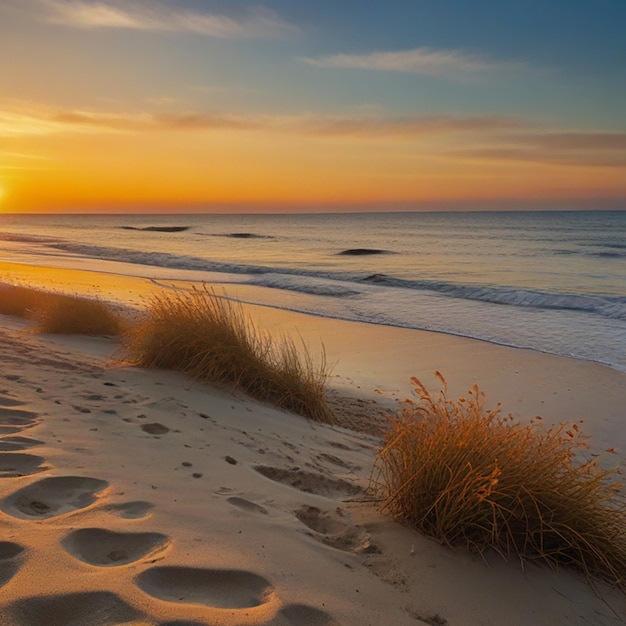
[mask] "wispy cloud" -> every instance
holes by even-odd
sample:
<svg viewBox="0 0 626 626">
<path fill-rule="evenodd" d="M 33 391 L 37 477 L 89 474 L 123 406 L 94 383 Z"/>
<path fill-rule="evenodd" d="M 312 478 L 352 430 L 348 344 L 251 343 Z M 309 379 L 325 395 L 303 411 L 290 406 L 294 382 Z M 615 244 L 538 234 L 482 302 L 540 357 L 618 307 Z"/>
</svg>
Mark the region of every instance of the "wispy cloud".
<svg viewBox="0 0 626 626">
<path fill-rule="evenodd" d="M 539 164 L 553 164 L 566 166 L 603 167 L 626 167 L 626 132 L 547 132 L 512 135 L 504 135 L 497 138 L 495 144 L 455 150 L 451 155 L 459 158 L 507 162 L 512 161 Z"/>
<path fill-rule="evenodd" d="M 160 130 L 210 129 L 251 130 L 258 128 L 260 123 L 251 118 L 239 117 L 226 114 L 201 114 L 197 113 L 179 114 L 115 114 L 81 111 L 29 112 L 25 113 L 0 111 L 0 137 L 37 136 L 60 134 L 98 134 Z"/>
<path fill-rule="evenodd" d="M 377 142 L 405 142 L 415 145 L 425 141 L 432 156 L 465 160 L 575 166 L 626 167 L 626 132 L 562 132 L 546 129 L 519 118 L 500 116 L 396 116 L 383 112 L 342 116 L 316 115 L 238 115 L 226 112 L 186 111 L 147 111 L 115 113 L 95 110 L 54 109 L 28 102 L 6 100 L 0 102 L 0 137 L 88 134 L 106 134 L 162 132 L 265 132 L 307 137 L 319 140 L 342 139 Z"/>
<path fill-rule="evenodd" d="M 77 28 L 95 28 L 128 29 L 146 31 L 188 32 L 206 36 L 226 39 L 264 37 L 280 37 L 298 30 L 296 26 L 285 21 L 275 12 L 263 7 L 254 8 L 234 16 L 230 15 L 182 8 L 155 1 L 139 0 L 39 0 L 44 10 L 42 17 L 45 21 Z"/>
<path fill-rule="evenodd" d="M 517 129 L 526 125 L 522 119 L 497 116 L 478 116 L 474 117 L 452 116 L 369 116 L 341 117 L 314 117 L 301 119 L 298 124 L 302 131 L 312 135 L 325 136 L 384 137 L 398 137 L 415 138 L 420 136 L 480 132 L 487 132 Z"/>
<path fill-rule="evenodd" d="M 472 159 L 504 162 L 511 161 L 532 164 L 549 164 L 567 166 L 590 167 L 626 167 L 626 154 L 615 155 L 580 153 L 551 153 L 543 151 L 533 151 L 528 149 L 512 148 L 484 148 L 472 150 L 462 150 L 455 152 L 454 156 L 466 157 Z"/>
<path fill-rule="evenodd" d="M 52 112 L 38 107 L 29 107 L 21 109 L 7 109 L 0 106 L 0 137 L 39 136 L 58 134 L 66 132 L 93 133 L 100 133 L 104 131 L 113 132 L 130 128 L 128 118 L 124 116 L 73 111 Z"/>
<path fill-rule="evenodd" d="M 63 130 L 61 125 L 53 123 L 50 119 L 26 112 L 19 112 L 0 109 L 0 137 L 9 137 L 30 136 L 54 134 Z"/>
<path fill-rule="evenodd" d="M 168 129 L 178 129 L 182 130 L 189 129 L 193 130 L 212 129 L 245 130 L 255 130 L 270 125 L 266 122 L 253 116 L 237 116 L 228 114 L 212 113 L 185 113 L 181 114 L 157 114 L 152 116 L 151 121 L 152 125 L 157 128 Z"/>
<path fill-rule="evenodd" d="M 409 73 L 457 78 L 497 72 L 519 70 L 525 67 L 522 63 L 499 61 L 457 49 L 435 49 L 422 47 L 403 51 L 378 51 L 361 54 L 338 54 L 313 58 L 309 57 L 301 59 L 307 64 L 320 67 L 340 68 Z"/>
<path fill-rule="evenodd" d="M 516 143 L 523 143 L 540 149 L 563 150 L 597 150 L 626 151 L 626 132 L 590 132 L 586 133 L 578 132 L 553 132 L 542 134 L 532 134 L 515 137 Z"/>
<path fill-rule="evenodd" d="M 391 116 L 382 112 L 376 115 L 336 116 L 304 115 L 238 115 L 216 112 L 169 112 L 111 113 L 99 111 L 73 110 L 56 110 L 25 103 L 0 102 L 0 136 L 39 135 L 66 133 L 99 133 L 142 132 L 160 130 L 222 130 L 245 131 L 265 130 L 318 137 L 348 137 L 364 139 L 415 139 L 424 136 L 470 133 L 511 132 L 527 125 L 521 119 L 496 116 L 470 117 L 438 116 Z"/>
</svg>

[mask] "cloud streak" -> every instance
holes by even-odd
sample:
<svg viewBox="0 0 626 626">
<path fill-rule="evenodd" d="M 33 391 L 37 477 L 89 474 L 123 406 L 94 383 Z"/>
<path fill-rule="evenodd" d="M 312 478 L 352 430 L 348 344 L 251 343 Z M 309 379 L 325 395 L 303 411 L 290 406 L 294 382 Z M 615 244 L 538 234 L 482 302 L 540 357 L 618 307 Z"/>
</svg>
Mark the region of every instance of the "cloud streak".
<svg viewBox="0 0 626 626">
<path fill-rule="evenodd" d="M 341 137 L 365 139 L 415 139 L 425 136 L 505 131 L 511 132 L 527 125 L 521 119 L 495 116 L 471 117 L 437 116 L 391 116 L 383 114 L 351 117 L 306 115 L 278 116 L 237 115 L 216 112 L 142 113 L 111 113 L 96 111 L 72 110 L 53 110 L 24 103 L 0 103 L 0 136 L 43 135 L 66 133 L 92 134 L 130 132 L 203 130 L 260 131 L 270 131 L 318 137 Z"/>
<path fill-rule="evenodd" d="M 414 138 L 422 136 L 480 132 L 490 132 L 504 130 L 511 130 L 526 126 L 524 122 L 517 118 L 494 116 L 476 116 L 472 117 L 452 116 L 396 116 L 366 116 L 346 118 L 338 117 L 316 117 L 300 120 L 298 126 L 303 133 L 319 136 L 336 136 L 368 138 Z"/>
<path fill-rule="evenodd" d="M 542 134 L 532 134 L 514 138 L 517 143 L 523 143 L 540 149 L 557 150 L 611 150 L 626 151 L 626 133 L 622 132 L 615 132 L 611 133 L 603 132 L 591 132 L 587 133 L 575 132 L 563 132 L 557 133 L 553 132 Z"/>
<path fill-rule="evenodd" d="M 88 134 L 121 134 L 159 132 L 183 133 L 188 132 L 263 132 L 306 137 L 322 141 L 334 139 L 379 142 L 404 142 L 414 146 L 426 140 L 430 156 L 440 158 L 507 163 L 512 162 L 569 166 L 626 167 L 626 132 L 558 132 L 533 125 L 522 119 L 498 116 L 395 116 L 382 113 L 347 117 L 315 115 L 237 115 L 219 112 L 155 112 L 118 113 L 78 110 L 57 110 L 18 101 L 0 101 L 0 137 Z"/>
<path fill-rule="evenodd" d="M 524 69 L 525 65 L 520 63 L 496 61 L 458 49 L 435 49 L 423 47 L 402 51 L 378 51 L 361 54 L 338 54 L 313 58 L 307 57 L 300 59 L 310 65 L 320 67 L 369 70 L 374 71 L 419 74 L 433 76 L 455 77 L 474 76 L 481 74 Z"/>
<path fill-rule="evenodd" d="M 93 133 L 114 132 L 130 128 L 129 124 L 130 120 L 124 116 L 109 114 L 98 114 L 74 111 L 53 112 L 43 108 L 34 106 L 3 107 L 0 102 L 0 137 L 42 136 L 60 134 L 69 132 L 80 133 Z"/>
<path fill-rule="evenodd" d="M 545 132 L 502 136 L 496 139 L 496 145 L 485 146 L 456 150 L 450 154 L 455 157 L 502 162 L 513 161 L 538 164 L 553 164 L 566 166 L 601 167 L 626 167 L 626 133 L 618 132 Z"/>
<path fill-rule="evenodd" d="M 622 154 L 549 152 L 520 148 L 479 148 L 477 149 L 459 150 L 450 154 L 455 157 L 460 157 L 464 159 L 500 162 L 517 162 L 531 164 L 547 164 L 567 166 L 590 167 L 626 167 L 626 153 Z"/>
<path fill-rule="evenodd" d="M 87 29 L 123 29 L 145 31 L 183 32 L 225 39 L 281 37 L 297 31 L 297 27 L 283 20 L 275 12 L 263 7 L 252 9 L 235 17 L 224 14 L 198 11 L 170 6 L 157 1 L 137 0 L 39 0 L 45 11 L 42 17 L 45 21 L 66 26 Z"/>
</svg>

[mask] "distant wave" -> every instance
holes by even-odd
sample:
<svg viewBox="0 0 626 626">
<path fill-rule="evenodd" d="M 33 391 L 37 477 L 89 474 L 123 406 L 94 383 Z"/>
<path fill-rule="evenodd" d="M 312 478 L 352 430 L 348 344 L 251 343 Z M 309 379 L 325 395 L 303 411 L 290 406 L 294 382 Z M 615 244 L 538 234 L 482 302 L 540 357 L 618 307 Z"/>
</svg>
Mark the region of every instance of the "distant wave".
<svg viewBox="0 0 626 626">
<path fill-rule="evenodd" d="M 593 244 L 583 243 L 580 245 L 585 245 L 587 246 L 592 245 L 595 247 L 611 248 L 620 249 L 626 250 L 626 243 L 619 242 L 615 241 L 603 241 L 601 242 L 594 242 Z"/>
<path fill-rule="evenodd" d="M 444 296 L 501 305 L 507 305 L 527 308 L 581 311 L 602 316 L 611 319 L 626 320 L 626 298 L 604 298 L 597 296 L 566 294 L 488 286 L 474 286 L 432 281 L 409 281 L 395 278 L 382 274 L 373 274 L 361 280 L 376 285 L 422 291 L 434 292 Z M 252 285 L 322 296 L 342 298 L 357 296 L 361 293 L 353 282 L 344 275 L 339 277 L 328 274 L 312 273 L 308 275 L 287 270 L 254 267 L 257 276 L 246 282 Z"/>
<path fill-rule="evenodd" d="M 118 228 L 127 230 L 156 232 L 173 233 L 186 231 L 191 227 L 187 226 L 149 226 L 145 227 L 125 226 L 119 226 Z"/>
<path fill-rule="evenodd" d="M 381 284 L 389 284 L 393 279 L 389 276 L 385 274 L 379 273 L 375 273 L 377 274 L 372 274 L 361 279 L 363 281 Z"/>
<path fill-rule="evenodd" d="M 0 240 L 9 241 L 28 243 L 41 243 L 45 244 L 57 242 L 59 240 L 48 237 L 35 235 L 25 235 L 13 233 L 0 233 Z"/>
<path fill-rule="evenodd" d="M 356 296 L 360 291 L 359 284 L 370 289 L 385 288 L 395 288 L 427 291 L 454 298 L 528 308 L 581 311 L 615 320 L 626 320 L 626 297 L 577 294 L 483 285 L 473 285 L 431 280 L 407 280 L 383 274 L 356 275 L 348 272 L 328 272 L 308 270 L 297 268 L 275 268 L 257 265 L 225 263 L 195 257 L 89 245 L 18 235 L 9 237 L 13 240 L 43 243 L 50 248 L 83 256 L 142 265 L 187 270 L 248 275 L 250 284 L 306 293 L 339 297 Z"/>
<path fill-rule="evenodd" d="M 360 280 L 393 287 L 428 290 L 452 297 L 498 304 L 543 309 L 556 309 L 588 312 L 612 319 L 626 320 L 626 297 L 559 293 L 507 287 L 471 285 L 434 281 L 409 280 L 390 277 L 383 274 L 373 274 L 362 278 Z"/>
<path fill-rule="evenodd" d="M 626 259 L 626 251 L 622 252 L 604 251 L 598 251 L 600 252 L 590 253 L 590 256 L 594 256 L 602 258 L 622 258 Z"/>
<path fill-rule="evenodd" d="M 337 255 L 350 256 L 379 255 L 380 254 L 389 254 L 391 251 L 381 249 L 361 248 L 353 248 L 351 249 L 346 249 L 336 254 L 339 254 Z"/>
<path fill-rule="evenodd" d="M 613 244 L 604 246 L 609 250 L 592 250 L 562 249 L 553 251 L 554 254 L 565 255 L 578 255 L 586 257 L 607 258 L 626 258 L 626 245 Z"/>
<path fill-rule="evenodd" d="M 271 274 L 259 277 L 249 282 L 254 285 L 322 296 L 339 297 L 349 297 L 359 295 L 359 291 L 355 289 L 351 288 L 331 279 L 320 279 L 302 276 L 297 276 L 277 275 Z"/>
<path fill-rule="evenodd" d="M 233 233 L 209 233 L 211 234 L 203 233 L 198 233 L 206 236 L 221 237 L 241 239 L 275 239 L 275 237 L 270 235 L 265 235 L 247 232 L 235 232 Z"/>
<path fill-rule="evenodd" d="M 466 285 L 439 281 L 399 279 L 382 275 L 377 284 L 384 286 L 431 291 L 451 297 L 500 304 L 534 308 L 582 311 L 613 319 L 626 320 L 626 298 L 557 293 L 504 287 Z M 87 256 L 140 264 L 187 270 L 257 275 L 276 274 L 309 277 L 347 281 L 352 280 L 352 276 L 285 268 L 273 268 L 255 265 L 222 263 L 189 256 L 180 256 L 167 253 L 152 253 L 71 243 L 60 242 L 49 245 L 54 248 Z M 293 290 L 295 283 L 290 283 L 288 289 Z"/>
<path fill-rule="evenodd" d="M 48 245 L 55 249 L 92 258 L 97 258 L 134 264 L 185 270 L 192 270 L 212 272 L 224 272 L 240 274 L 248 274 L 265 273 L 273 270 L 265 267 L 249 265 L 222 263 L 191 256 L 157 252 L 147 252 L 125 249 L 57 241 Z"/>
</svg>

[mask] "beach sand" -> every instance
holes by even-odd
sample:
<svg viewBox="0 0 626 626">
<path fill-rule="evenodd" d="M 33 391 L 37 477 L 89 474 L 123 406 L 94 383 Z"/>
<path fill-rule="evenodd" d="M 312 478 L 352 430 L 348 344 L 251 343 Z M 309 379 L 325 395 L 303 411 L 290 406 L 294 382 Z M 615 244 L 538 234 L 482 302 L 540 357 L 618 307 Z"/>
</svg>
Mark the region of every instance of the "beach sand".
<svg viewBox="0 0 626 626">
<path fill-rule="evenodd" d="M 448 549 L 380 515 L 366 490 L 379 439 L 372 434 L 318 424 L 241 396 L 194 382 L 177 373 L 131 368 L 115 361 L 117 344 L 109 339 L 33 335 L 27 322 L 0 316 L 0 516 L 3 532 L 0 544 L 0 623 L 8 626 L 193 625 L 342 626 L 445 624 L 452 626 L 494 625 L 617 624 L 626 621 L 626 596 L 600 586 L 598 595 L 577 574 L 487 557 L 487 563 L 463 549 Z M 334 368 L 330 383 L 337 398 L 357 417 L 360 409 L 370 419 L 410 394 L 409 376 L 416 376 L 435 388 L 434 369 L 447 377 L 453 396 L 477 382 L 492 401 L 524 420 L 540 414 L 548 422 L 583 419 L 594 449 L 626 450 L 626 375 L 600 365 L 439 334 L 336 321 L 258 307 L 248 307 L 263 328 L 302 336 L 314 354 L 321 341 Z M 103 297 L 133 286 L 119 281 L 104 286 L 95 273 L 90 284 Z M 76 274 L 59 272 L 58 280 L 76 288 Z M 151 290 L 148 281 L 136 281 L 138 298 Z M 23 276 L 35 285 L 35 272 Z"/>
</svg>

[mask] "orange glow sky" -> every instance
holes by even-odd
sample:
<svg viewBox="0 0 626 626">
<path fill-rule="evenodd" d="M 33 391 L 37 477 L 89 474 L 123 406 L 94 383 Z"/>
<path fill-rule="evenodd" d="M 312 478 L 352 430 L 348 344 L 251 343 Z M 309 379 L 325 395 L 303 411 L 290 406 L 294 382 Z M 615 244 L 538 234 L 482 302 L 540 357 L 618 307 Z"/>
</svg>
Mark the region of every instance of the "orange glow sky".
<svg viewBox="0 0 626 626">
<path fill-rule="evenodd" d="M 443 206 L 480 206 L 480 201 L 527 201 L 529 208 L 575 200 L 592 209 L 606 201 L 617 207 L 626 196 L 626 127 L 614 75 L 605 62 L 602 82 L 567 56 L 569 41 L 542 57 L 531 42 L 514 56 L 500 39 L 491 41 L 485 34 L 488 25 L 475 18 L 475 41 L 461 40 L 460 30 L 442 22 L 432 2 L 416 1 L 440 30 L 402 29 L 393 11 L 379 19 L 379 41 L 370 41 L 367 18 L 357 19 L 325 2 L 308 11 L 277 0 L 262 7 L 244 2 L 235 12 L 224 2 L 116 0 L 9 0 L 0 6 L 0 55 L 15 62 L 0 77 L 0 210 L 6 212 L 309 210 Z M 609 20 L 594 26 L 598 40 Z M 506 29 L 507 13 L 493 16 Z"/>
</svg>

